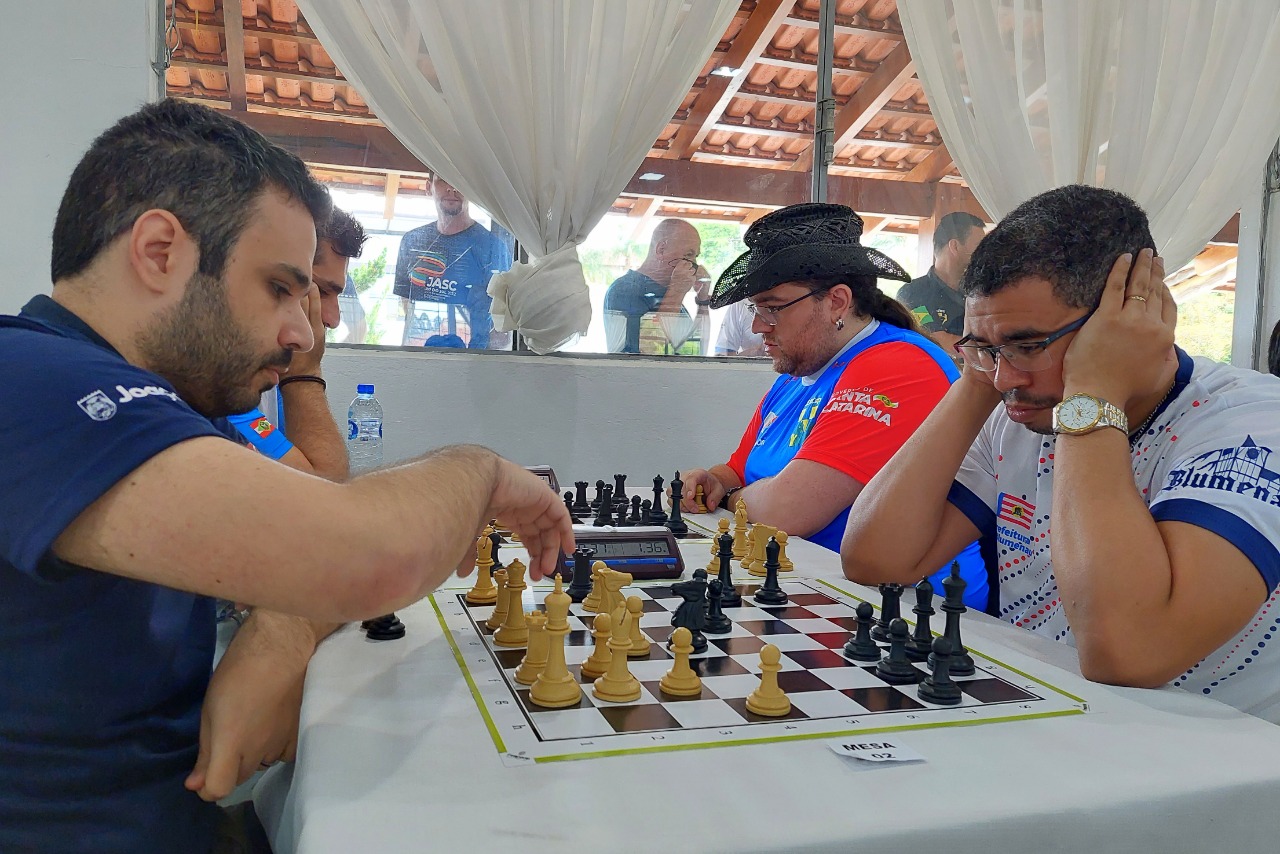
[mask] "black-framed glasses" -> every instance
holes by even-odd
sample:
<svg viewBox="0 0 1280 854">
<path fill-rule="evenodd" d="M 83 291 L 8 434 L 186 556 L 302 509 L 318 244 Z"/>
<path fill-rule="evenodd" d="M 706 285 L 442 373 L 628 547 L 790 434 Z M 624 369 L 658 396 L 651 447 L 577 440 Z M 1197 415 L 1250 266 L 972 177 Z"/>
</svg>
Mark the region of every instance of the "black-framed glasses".
<svg viewBox="0 0 1280 854">
<path fill-rule="evenodd" d="M 797 298 L 777 306 L 763 306 L 746 300 L 747 311 L 753 318 L 757 317 L 771 327 L 776 327 L 779 321 L 778 314 L 784 309 L 816 295 L 825 293 L 830 288 L 820 288 L 809 291 Z"/>
<path fill-rule="evenodd" d="M 954 344 L 955 351 L 963 357 L 966 363 L 983 372 L 992 372 L 996 370 L 998 360 L 1002 360 L 1011 367 L 1019 371 L 1034 372 L 1049 368 L 1054 361 L 1047 349 L 1053 342 L 1082 327 L 1092 315 L 1092 311 L 1039 340 L 1014 342 L 1001 345 L 981 345 L 969 343 L 973 336 L 968 334 Z"/>
</svg>

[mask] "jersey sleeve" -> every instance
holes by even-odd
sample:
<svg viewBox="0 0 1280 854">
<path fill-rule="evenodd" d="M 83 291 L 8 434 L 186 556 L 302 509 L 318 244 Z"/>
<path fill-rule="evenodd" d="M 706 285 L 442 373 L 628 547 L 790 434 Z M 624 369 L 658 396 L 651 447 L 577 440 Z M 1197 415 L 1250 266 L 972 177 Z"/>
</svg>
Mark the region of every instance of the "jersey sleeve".
<svg viewBox="0 0 1280 854">
<path fill-rule="evenodd" d="M 20 348 L 9 344 L 0 355 L 0 364 L 11 400 L 30 402 L 26 405 L 0 407 L 0 435 L 3 439 L 0 463 L 0 552 L 17 570 L 32 574 L 57 537 L 85 509 L 144 462 L 177 443 L 200 436 L 222 436 L 208 420 L 190 408 L 160 377 L 135 367 L 94 346 L 54 336 L 30 335 Z"/>
<path fill-rule="evenodd" d="M 1280 584 L 1280 475 L 1270 470 L 1273 448 L 1280 448 L 1280 431 L 1268 424 L 1245 435 L 1220 432 L 1225 418 L 1204 419 L 1206 428 L 1216 431 L 1219 437 L 1196 441 L 1190 424 L 1181 425 L 1177 442 L 1180 455 L 1169 465 L 1160 482 L 1148 487 L 1155 495 L 1149 507 L 1156 522 L 1169 521 L 1183 522 L 1211 531 L 1234 545 L 1253 563 L 1271 591 Z"/>
<path fill-rule="evenodd" d="M 748 457 L 754 445 L 760 429 L 761 421 L 761 413 L 764 402 L 762 398 L 740 441 L 739 445 L 730 458 L 728 465 L 738 476 L 742 483 L 746 485 L 745 470 Z"/>
<path fill-rule="evenodd" d="M 995 466 L 995 448 L 997 427 L 1004 416 L 1002 407 L 997 407 L 986 421 L 962 462 L 949 491 L 948 500 L 966 515 L 982 533 L 994 532 L 998 494 Z"/>
<path fill-rule="evenodd" d="M 234 426 L 244 443 L 270 459 L 278 460 L 285 456 L 294 446 L 276 426 L 257 408 L 245 414 L 229 416 L 226 420 Z"/>
<path fill-rule="evenodd" d="M 795 457 L 829 466 L 865 484 L 880 470 L 919 426 L 946 393 L 950 382 L 939 365 L 918 346 L 904 342 L 887 342 L 873 347 L 853 359 L 845 369 L 812 430 Z"/>
</svg>

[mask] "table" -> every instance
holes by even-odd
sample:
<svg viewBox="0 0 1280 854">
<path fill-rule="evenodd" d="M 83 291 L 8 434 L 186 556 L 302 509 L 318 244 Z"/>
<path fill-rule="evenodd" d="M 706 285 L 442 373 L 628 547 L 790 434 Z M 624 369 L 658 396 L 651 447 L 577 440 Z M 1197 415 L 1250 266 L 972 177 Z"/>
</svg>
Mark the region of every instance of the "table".
<svg viewBox="0 0 1280 854">
<path fill-rule="evenodd" d="M 325 854 L 365 850 L 562 852 L 568 851 L 813 852 L 864 850 L 910 851 L 1179 852 L 1269 850 L 1280 831 L 1280 728 L 1179 689 L 1124 689 L 1090 683 L 1080 677 L 1073 650 L 979 614 L 965 615 L 967 644 L 1051 674 L 1055 685 L 1089 700 L 1088 714 L 904 733 L 900 739 L 925 757 L 925 762 L 878 767 L 835 755 L 823 739 L 622 756 L 512 768 L 503 766 L 432 607 L 424 601 L 398 613 L 409 629 L 403 641 L 373 644 L 354 626 L 345 627 L 318 650 L 307 678 L 296 765 L 273 768 L 259 785 L 254 799 L 278 853 Z M 842 580 L 837 555 L 792 537 L 789 551 L 800 575 L 832 579 L 878 603 L 877 594 Z M 689 567 L 706 564 L 706 542 L 681 542 Z"/>
</svg>

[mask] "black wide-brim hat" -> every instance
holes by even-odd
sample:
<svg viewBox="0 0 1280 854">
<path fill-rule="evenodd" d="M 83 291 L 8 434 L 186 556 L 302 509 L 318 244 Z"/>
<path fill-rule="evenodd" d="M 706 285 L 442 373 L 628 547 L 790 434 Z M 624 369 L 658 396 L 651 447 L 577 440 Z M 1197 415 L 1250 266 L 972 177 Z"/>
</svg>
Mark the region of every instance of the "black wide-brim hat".
<svg viewBox="0 0 1280 854">
<path fill-rule="evenodd" d="M 870 276 L 910 282 L 911 278 L 899 264 L 877 250 L 860 244 L 864 223 L 854 210 L 844 205 L 824 203 L 803 203 L 782 208 L 763 217 L 750 226 L 743 238 L 748 250 L 729 265 L 717 281 L 710 303 L 711 308 L 721 308 L 786 282 L 798 282 L 835 276 Z"/>
</svg>

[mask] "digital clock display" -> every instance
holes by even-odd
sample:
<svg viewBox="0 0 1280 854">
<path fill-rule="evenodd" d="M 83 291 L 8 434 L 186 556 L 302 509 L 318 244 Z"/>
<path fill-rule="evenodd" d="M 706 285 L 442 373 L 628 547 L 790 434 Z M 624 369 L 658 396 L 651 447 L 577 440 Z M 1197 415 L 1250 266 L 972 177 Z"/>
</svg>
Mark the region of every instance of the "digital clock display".
<svg viewBox="0 0 1280 854">
<path fill-rule="evenodd" d="M 610 540 L 592 541 L 582 537 L 580 544 L 595 550 L 595 558 L 602 560 L 619 557 L 643 557 L 647 556 L 666 557 L 671 555 L 669 543 L 665 540 Z"/>
</svg>

